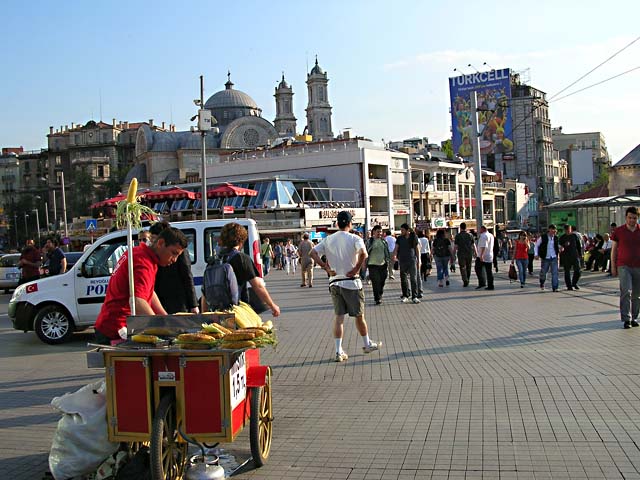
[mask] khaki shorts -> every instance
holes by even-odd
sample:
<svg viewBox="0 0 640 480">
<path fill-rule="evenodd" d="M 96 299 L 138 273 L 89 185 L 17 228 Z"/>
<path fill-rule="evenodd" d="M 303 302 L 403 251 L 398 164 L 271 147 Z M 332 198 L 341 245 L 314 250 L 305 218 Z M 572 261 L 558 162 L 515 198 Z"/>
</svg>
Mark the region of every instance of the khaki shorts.
<svg viewBox="0 0 640 480">
<path fill-rule="evenodd" d="M 330 286 L 330 289 L 335 315 L 343 315 L 347 314 L 352 317 L 364 315 L 364 306 L 365 302 L 364 291 L 363 289 L 356 290 L 352 289 L 348 289 L 338 286 Z"/>
</svg>

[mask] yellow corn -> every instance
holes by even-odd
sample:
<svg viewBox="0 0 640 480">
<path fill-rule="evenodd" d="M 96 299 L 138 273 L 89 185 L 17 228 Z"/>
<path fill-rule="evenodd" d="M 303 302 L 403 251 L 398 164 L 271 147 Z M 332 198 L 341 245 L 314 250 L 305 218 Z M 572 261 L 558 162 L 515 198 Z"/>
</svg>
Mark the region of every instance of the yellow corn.
<svg viewBox="0 0 640 480">
<path fill-rule="evenodd" d="M 130 184 L 127 197 L 127 201 L 130 205 L 136 202 L 137 185 L 138 183 L 137 178 L 134 177 L 131 181 Z"/>
<path fill-rule="evenodd" d="M 153 335 L 141 334 L 136 334 L 131 337 L 131 338 L 134 342 L 143 343 L 147 343 L 154 344 L 160 341 L 160 340 L 157 336 Z"/>
</svg>

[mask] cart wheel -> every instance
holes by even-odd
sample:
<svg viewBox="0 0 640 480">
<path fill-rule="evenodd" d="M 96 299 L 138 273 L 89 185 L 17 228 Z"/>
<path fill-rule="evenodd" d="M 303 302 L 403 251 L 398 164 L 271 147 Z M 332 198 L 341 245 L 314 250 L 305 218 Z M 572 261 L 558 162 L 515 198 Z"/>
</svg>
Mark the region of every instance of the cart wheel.
<svg viewBox="0 0 640 480">
<path fill-rule="evenodd" d="M 181 478 L 185 463 L 187 451 L 187 443 L 178 443 L 178 436 L 176 420 L 175 403 L 175 395 L 172 393 L 163 396 L 156 411 L 153 421 L 151 440 L 150 458 L 151 476 L 152 480 L 173 480 Z"/>
<path fill-rule="evenodd" d="M 271 369 L 269 368 L 267 372 L 266 384 L 262 387 L 252 387 L 250 393 L 251 397 L 250 410 L 250 444 L 253 460 L 256 467 L 260 467 L 264 465 L 270 453 L 273 430 L 273 418 L 271 388 Z"/>
</svg>

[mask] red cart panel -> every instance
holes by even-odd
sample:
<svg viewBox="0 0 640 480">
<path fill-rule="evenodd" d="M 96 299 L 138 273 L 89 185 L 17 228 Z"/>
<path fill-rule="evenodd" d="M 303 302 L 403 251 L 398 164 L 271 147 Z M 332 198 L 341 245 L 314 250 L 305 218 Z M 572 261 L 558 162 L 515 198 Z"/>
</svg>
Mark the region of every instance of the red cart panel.
<svg viewBox="0 0 640 480">
<path fill-rule="evenodd" d="M 225 427 L 223 420 L 226 416 L 224 408 L 224 392 L 222 388 L 222 375 L 223 357 L 190 357 L 184 359 L 181 364 L 182 392 L 178 391 L 178 405 L 182 405 L 182 416 L 184 423 L 186 435 L 197 438 L 206 435 L 226 436 Z"/>
<path fill-rule="evenodd" d="M 109 429 L 113 436 L 119 440 L 124 440 L 131 437 L 148 436 L 151 432 L 151 415 L 149 362 L 146 357 L 114 357 L 107 367 L 108 392 L 111 397 L 110 408 L 110 418 Z"/>
</svg>

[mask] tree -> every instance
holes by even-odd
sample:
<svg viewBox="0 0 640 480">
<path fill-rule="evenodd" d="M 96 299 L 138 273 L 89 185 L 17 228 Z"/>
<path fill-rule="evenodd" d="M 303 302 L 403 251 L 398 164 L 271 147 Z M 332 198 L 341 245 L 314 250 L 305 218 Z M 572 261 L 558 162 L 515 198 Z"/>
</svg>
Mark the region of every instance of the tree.
<svg viewBox="0 0 640 480">
<path fill-rule="evenodd" d="M 448 159 L 452 160 L 454 158 L 454 154 L 453 150 L 452 141 L 453 140 L 450 139 L 446 140 L 441 143 L 442 149 L 442 151 L 446 154 L 447 158 Z"/>
<path fill-rule="evenodd" d="M 70 211 L 67 216 L 70 222 L 73 217 L 91 214 L 90 213 L 89 207 L 94 200 L 93 195 L 95 187 L 93 177 L 83 169 L 78 169 L 73 172 L 71 181 L 67 188 L 71 187 L 73 193 L 70 197 Z"/>
</svg>

